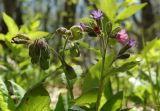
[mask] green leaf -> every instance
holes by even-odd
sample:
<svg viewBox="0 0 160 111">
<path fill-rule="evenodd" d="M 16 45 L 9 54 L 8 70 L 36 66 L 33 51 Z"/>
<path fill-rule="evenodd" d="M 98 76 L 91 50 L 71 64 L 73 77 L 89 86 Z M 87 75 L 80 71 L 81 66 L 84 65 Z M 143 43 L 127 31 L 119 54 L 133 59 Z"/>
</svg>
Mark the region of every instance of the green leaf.
<svg viewBox="0 0 160 111">
<path fill-rule="evenodd" d="M 79 20 L 85 23 L 85 24 L 89 24 L 89 23 L 91 19 L 92 18 L 87 17 L 86 18 L 82 18 Z"/>
<path fill-rule="evenodd" d="M 39 26 L 40 28 L 40 20 L 36 20 L 38 21 L 35 21 L 30 25 L 31 31 L 35 31 L 38 30 Z"/>
<path fill-rule="evenodd" d="M 147 43 L 147 44 L 141 52 L 141 55 L 146 56 L 147 53 L 148 55 L 148 52 L 152 50 L 154 48 L 160 47 L 160 40 L 159 39 L 155 39 L 151 41 Z"/>
<path fill-rule="evenodd" d="M 11 89 L 14 96 L 15 96 L 18 101 L 20 101 L 23 97 L 25 93 L 25 90 L 19 85 L 13 81 L 9 80 L 10 86 L 11 84 Z"/>
<path fill-rule="evenodd" d="M 109 35 L 111 33 L 112 29 L 112 23 L 110 21 L 106 23 L 106 31 L 108 34 Z"/>
<path fill-rule="evenodd" d="M 49 59 L 43 58 L 45 57 L 40 57 L 40 63 L 39 61 L 40 65 L 40 69 L 41 67 L 44 71 L 45 70 L 49 68 Z"/>
<path fill-rule="evenodd" d="M 137 104 L 143 104 L 143 100 L 142 97 L 141 97 L 137 95 L 132 95 L 128 97 L 128 99 Z"/>
<path fill-rule="evenodd" d="M 9 32 L 13 34 L 17 34 L 19 29 L 18 28 L 18 27 L 13 19 L 5 13 L 2 13 L 3 19 L 5 23 L 7 26 Z"/>
<path fill-rule="evenodd" d="M 87 110 L 80 108 L 82 107 L 77 106 L 73 106 L 67 111 L 87 111 Z"/>
<path fill-rule="evenodd" d="M 119 67 L 113 68 L 112 68 L 110 72 L 112 73 L 123 72 L 127 71 L 134 67 L 139 63 L 137 62 L 130 62 L 126 63 Z"/>
<path fill-rule="evenodd" d="M 64 70 L 65 74 L 69 80 L 75 79 L 77 77 L 76 73 L 73 68 L 69 65 L 65 63 L 64 66 L 63 65 L 65 72 Z"/>
<path fill-rule="evenodd" d="M 104 16 L 102 22 L 102 29 L 104 33 L 105 37 L 107 36 L 105 35 L 110 35 L 110 34 L 112 30 L 112 25 L 111 20 L 110 22 L 106 16 Z"/>
<path fill-rule="evenodd" d="M 80 52 L 79 47 L 76 43 L 74 44 L 73 45 L 70 49 L 71 58 L 72 57 L 79 57 L 80 56 Z"/>
<path fill-rule="evenodd" d="M 111 84 L 111 80 L 109 78 L 104 88 L 104 96 L 108 99 L 110 99 L 113 95 L 112 87 Z"/>
<path fill-rule="evenodd" d="M 54 111 L 65 111 L 65 106 L 64 101 L 61 94 L 60 94 L 58 98 L 58 103 L 57 101 L 56 107 Z"/>
<path fill-rule="evenodd" d="M 98 87 L 99 83 L 98 83 L 100 79 L 101 68 L 102 64 L 102 60 L 101 60 L 99 61 L 95 64 L 96 65 L 91 66 L 86 76 L 85 77 L 82 89 L 83 92 L 85 92 L 93 88 Z M 115 54 L 113 53 L 111 53 L 107 55 L 105 61 L 106 59 L 105 64 L 104 74 L 107 76 L 109 74 L 108 71 L 109 70 L 111 69 L 111 63 L 113 60 L 115 56 Z"/>
<path fill-rule="evenodd" d="M 21 102 L 18 106 L 16 111 L 48 111 L 50 110 L 49 105 L 50 107 L 50 103 L 51 101 L 48 93 L 41 83 L 39 84 L 38 84 L 29 90 L 27 92 L 23 98 Z"/>
<path fill-rule="evenodd" d="M 101 111 L 119 111 L 121 107 L 122 103 L 123 96 L 123 92 L 118 92 L 118 93 L 114 95 L 105 103 L 101 109 Z"/>
<path fill-rule="evenodd" d="M 0 40 L 4 40 L 3 41 L 5 40 L 5 35 L 0 33 Z"/>
<path fill-rule="evenodd" d="M 7 101 L 6 103 L 3 96 L 3 95 L 0 89 L 0 111 L 10 111 L 8 107 Z"/>
<path fill-rule="evenodd" d="M 5 84 L 1 78 L 0 81 L 0 90 L 4 97 L 5 101 L 9 100 L 8 99 L 8 94 L 9 96 L 8 90 Z"/>
<path fill-rule="evenodd" d="M 131 111 L 132 108 L 123 108 L 125 109 L 121 109 L 120 111 Z"/>
<path fill-rule="evenodd" d="M 96 88 L 89 90 L 88 92 L 84 93 L 78 98 L 75 100 L 75 105 L 81 105 L 88 104 L 95 103 L 97 99 L 97 95 L 98 91 L 97 93 L 98 89 Z"/>
<path fill-rule="evenodd" d="M 0 99 L 1 98 L 0 102 L 0 106 L 3 104 L 7 106 L 8 108 L 9 109 L 13 111 L 15 110 L 15 106 L 13 101 L 10 96 L 7 88 L 5 84 L 1 78 L 0 81 L 0 97 L 1 95 Z M 2 109 L 2 110 L 6 111 L 3 109 Z M 3 96 L 3 97 L 2 98 L 2 96 Z M 2 101 L 2 99 L 3 99 L 3 100 Z"/>
<path fill-rule="evenodd" d="M 149 74 L 148 76 L 147 73 L 145 71 L 141 70 L 139 70 L 139 75 L 137 76 L 141 79 L 149 82 L 150 80 Z M 157 74 L 158 74 L 158 73 L 157 72 Z"/>
<path fill-rule="evenodd" d="M 116 21 L 120 21 L 125 19 L 131 16 L 137 12 L 145 6 L 148 4 L 146 3 L 142 3 L 144 4 L 137 4 L 129 6 L 122 11 L 116 18 Z"/>
<path fill-rule="evenodd" d="M 48 35 L 50 33 L 42 31 L 37 31 L 35 32 L 36 31 L 30 32 L 29 31 L 28 35 L 32 41 L 33 40 L 39 39 Z"/>
<path fill-rule="evenodd" d="M 100 3 L 99 7 L 103 12 L 112 22 L 113 24 L 115 16 L 117 11 L 117 7 L 116 0 L 100 0 Z"/>
</svg>

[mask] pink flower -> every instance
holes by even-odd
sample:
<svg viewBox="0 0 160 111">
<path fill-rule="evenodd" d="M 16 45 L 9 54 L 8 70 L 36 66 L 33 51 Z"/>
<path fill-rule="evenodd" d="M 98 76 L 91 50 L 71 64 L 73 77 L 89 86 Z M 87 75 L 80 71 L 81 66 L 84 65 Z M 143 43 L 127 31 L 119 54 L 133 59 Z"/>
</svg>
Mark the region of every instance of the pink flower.
<svg viewBox="0 0 160 111">
<path fill-rule="evenodd" d="M 125 30 L 126 29 L 123 29 L 121 30 L 117 33 L 116 38 L 119 43 L 124 44 L 128 41 L 128 35 Z"/>
</svg>

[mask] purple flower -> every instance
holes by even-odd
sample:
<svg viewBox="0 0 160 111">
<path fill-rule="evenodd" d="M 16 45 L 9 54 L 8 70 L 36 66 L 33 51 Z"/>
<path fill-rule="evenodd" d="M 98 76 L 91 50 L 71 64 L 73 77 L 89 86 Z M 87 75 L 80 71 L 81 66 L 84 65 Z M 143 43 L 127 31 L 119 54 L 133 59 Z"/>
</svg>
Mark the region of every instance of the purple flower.
<svg viewBox="0 0 160 111">
<path fill-rule="evenodd" d="M 80 22 L 80 25 L 84 32 L 85 31 L 87 30 L 87 26 L 82 22 Z"/>
<path fill-rule="evenodd" d="M 128 35 L 125 30 L 126 29 L 123 29 L 121 30 L 117 33 L 116 38 L 119 43 L 124 44 L 128 41 Z"/>
<path fill-rule="evenodd" d="M 130 48 L 135 46 L 136 45 L 136 41 L 133 39 L 129 39 L 128 43 L 127 44 L 128 48 L 129 46 Z"/>
<path fill-rule="evenodd" d="M 94 19 L 99 20 L 100 20 L 103 15 L 102 11 L 99 9 L 97 10 L 95 10 L 91 12 L 91 16 L 92 15 Z"/>
</svg>

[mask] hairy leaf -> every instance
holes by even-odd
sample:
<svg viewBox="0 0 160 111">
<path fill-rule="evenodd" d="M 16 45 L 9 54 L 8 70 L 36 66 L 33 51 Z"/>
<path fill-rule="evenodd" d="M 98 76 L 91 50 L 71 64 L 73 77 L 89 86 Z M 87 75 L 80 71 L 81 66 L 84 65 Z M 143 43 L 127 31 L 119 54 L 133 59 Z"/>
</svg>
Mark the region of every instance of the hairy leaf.
<svg viewBox="0 0 160 111">
<path fill-rule="evenodd" d="M 2 13 L 3 19 L 5 23 L 7 26 L 9 32 L 13 34 L 17 34 L 19 29 L 18 28 L 18 27 L 13 19 L 5 13 Z"/>
<path fill-rule="evenodd" d="M 75 100 L 75 105 L 81 105 L 88 104 L 95 103 L 97 99 L 97 95 L 98 91 L 97 93 L 98 89 L 96 88 L 89 90 L 88 92 L 84 93 L 78 98 Z"/>
<path fill-rule="evenodd" d="M 116 21 L 123 20 L 131 16 L 137 12 L 145 6 L 148 4 L 144 3 L 142 4 L 137 4 L 139 5 L 135 4 L 137 5 L 132 5 L 123 10 L 116 18 Z"/>
<path fill-rule="evenodd" d="M 120 110 L 122 103 L 123 96 L 123 92 L 118 92 L 118 93 L 114 95 L 105 103 L 101 109 L 101 111 L 116 111 Z"/>
<path fill-rule="evenodd" d="M 10 96 L 8 90 L 6 86 L 2 79 L 0 79 L 0 95 L 2 96 L 0 98 L 1 98 L 0 103 L 1 104 L 0 107 L 3 103 L 5 105 L 8 107 L 8 109 L 12 110 L 13 111 L 15 110 L 15 106 L 13 101 Z M 3 111 L 3 109 L 2 110 Z M 3 107 L 3 106 L 2 107 Z M 0 108 L 1 108 L 1 107 Z M 1 110 L 0 111 L 1 111 Z M 5 110 L 4 110 L 5 111 Z"/>
<path fill-rule="evenodd" d="M 6 103 L 2 94 L 1 89 L 0 91 L 0 111 L 10 111 L 8 107 L 7 101 Z"/>
<path fill-rule="evenodd" d="M 28 91 L 23 98 L 16 111 L 48 111 L 50 110 L 49 105 L 50 105 L 50 101 L 51 101 L 48 93 L 44 87 L 43 88 L 42 84 L 39 84 L 29 90 Z"/>
<path fill-rule="evenodd" d="M 54 111 L 65 111 L 65 107 L 63 106 L 65 106 L 64 101 L 61 94 L 60 94 L 58 98 L 58 103 L 57 101 L 56 107 Z"/>
</svg>

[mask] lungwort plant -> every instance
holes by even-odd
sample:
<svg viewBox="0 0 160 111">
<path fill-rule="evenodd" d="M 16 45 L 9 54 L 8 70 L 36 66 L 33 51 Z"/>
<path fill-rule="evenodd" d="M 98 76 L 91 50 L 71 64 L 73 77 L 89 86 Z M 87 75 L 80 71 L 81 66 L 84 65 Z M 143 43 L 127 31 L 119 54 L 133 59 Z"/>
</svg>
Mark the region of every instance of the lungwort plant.
<svg viewBox="0 0 160 111">
<path fill-rule="evenodd" d="M 128 71 L 132 68 L 138 64 L 138 62 L 134 60 L 130 61 L 126 61 L 130 56 L 129 49 L 135 46 L 136 42 L 133 38 L 129 37 L 125 28 L 121 26 L 121 22 L 132 15 L 145 6 L 145 4 L 136 5 L 134 4 L 130 5 L 126 3 L 124 3 L 118 6 L 115 0 L 101 0 L 99 4 L 97 5 L 99 9 L 92 11 L 89 17 L 82 19 L 79 25 L 75 25 L 68 29 L 64 27 L 58 28 L 55 33 L 45 37 L 36 39 L 31 39 L 32 37 L 27 34 L 17 34 L 10 40 L 15 47 L 22 43 L 27 46 L 29 50 L 29 54 L 32 64 L 35 64 L 39 66 L 39 68 L 45 70 L 51 67 L 50 64 L 52 64 L 50 60 L 52 55 L 57 58 L 60 63 L 55 71 L 61 70 L 65 76 L 65 82 L 68 90 L 66 96 L 68 100 L 64 99 L 64 95 L 62 94 L 59 95 L 57 104 L 55 106 L 54 111 L 120 111 L 128 111 L 131 107 L 127 108 L 123 103 L 124 97 L 124 90 L 114 91 L 112 87 L 111 77 L 115 75 L 120 72 L 124 72 Z M 0 86 L 0 107 L 2 111 L 50 111 L 50 103 L 51 101 L 48 93 L 44 87 L 43 83 L 51 74 L 47 74 L 38 82 L 33 86 L 26 92 L 22 89 L 17 84 L 12 81 L 9 82 L 19 89 L 20 89 L 21 93 L 17 92 L 19 95 L 19 99 L 16 99 L 17 101 L 12 100 L 6 86 L 2 80 Z M 95 54 L 94 63 L 87 71 L 83 71 L 83 74 L 79 75 L 73 66 L 72 58 L 81 58 L 81 52 L 84 48 L 90 50 Z M 60 47 L 58 51 L 48 43 L 48 39 L 53 39 L 57 36 L 62 37 L 63 43 Z M 74 85 L 77 81 L 75 80 L 79 80 L 82 82 L 81 89 L 82 93 L 77 97 L 73 94 Z M 91 41 L 96 41 L 97 45 L 93 48 L 83 41 L 85 36 L 90 37 Z M 126 8 L 117 15 L 117 14 L 123 5 Z M 122 65 L 118 66 L 116 64 L 117 61 L 122 61 Z M 67 55 L 71 54 L 71 56 Z"/>
</svg>

